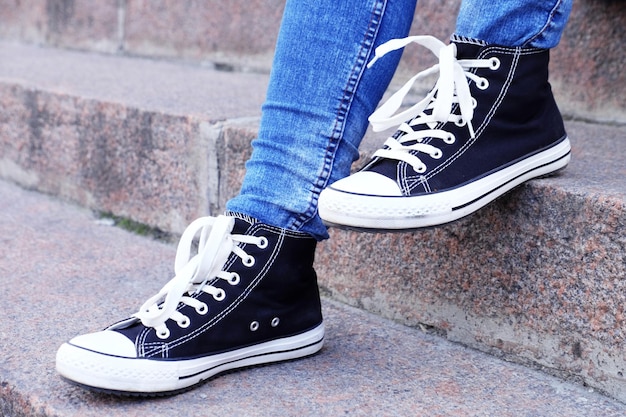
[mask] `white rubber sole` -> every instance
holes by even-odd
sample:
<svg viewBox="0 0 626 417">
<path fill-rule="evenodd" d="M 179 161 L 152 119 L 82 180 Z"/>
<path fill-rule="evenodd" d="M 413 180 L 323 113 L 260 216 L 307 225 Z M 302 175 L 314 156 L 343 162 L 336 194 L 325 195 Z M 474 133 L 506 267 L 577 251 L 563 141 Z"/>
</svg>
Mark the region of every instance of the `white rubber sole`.
<svg viewBox="0 0 626 417">
<path fill-rule="evenodd" d="M 559 144 L 475 181 L 451 190 L 413 197 L 397 196 L 383 196 L 351 193 L 329 187 L 321 193 L 318 206 L 320 216 L 328 226 L 340 226 L 359 229 L 397 230 L 429 227 L 447 223 L 471 214 L 515 187 L 531 179 L 547 175 L 563 168 L 569 163 L 571 150 L 569 139 L 565 138 Z"/>
<path fill-rule="evenodd" d="M 314 354 L 322 348 L 324 336 L 324 326 L 322 322 L 318 327 L 301 334 L 202 358 L 183 360 L 164 360 L 110 356 L 66 343 L 61 346 L 56 355 L 56 368 L 60 375 L 72 382 L 100 391 L 131 395 L 159 395 L 172 394 L 186 389 L 220 373 L 239 368 L 299 358 Z"/>
</svg>

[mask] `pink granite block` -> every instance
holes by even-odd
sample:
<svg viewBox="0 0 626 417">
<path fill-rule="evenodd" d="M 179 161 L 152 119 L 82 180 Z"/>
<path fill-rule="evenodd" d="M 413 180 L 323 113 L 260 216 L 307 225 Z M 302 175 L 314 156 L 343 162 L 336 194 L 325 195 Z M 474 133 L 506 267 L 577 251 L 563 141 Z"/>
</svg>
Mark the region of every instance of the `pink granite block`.
<svg viewBox="0 0 626 417">
<path fill-rule="evenodd" d="M 47 30 L 47 43 L 51 45 L 65 47 L 72 49 L 82 49 L 103 52 L 114 53 L 120 48 L 121 34 L 118 30 L 118 1 L 112 0 L 104 1 L 76 0 L 51 0 L 46 2 Z"/>
<path fill-rule="evenodd" d="M 38 0 L 2 0 L 0 3 L 0 38 L 24 41 L 34 43 L 45 43 L 46 37 L 48 22 L 46 11 L 46 3 Z"/>
<path fill-rule="evenodd" d="M 63 197 L 100 211 L 110 211 L 165 230 L 181 231 L 190 220 L 207 213 L 206 188 L 206 162 L 208 149 L 203 143 L 198 120 L 182 117 L 141 111 L 123 106 L 18 88 L 13 87 L 10 93 L 3 94 L 7 122 L 0 124 L 2 156 L 5 176 L 42 191 Z"/>
<path fill-rule="evenodd" d="M 455 29 L 456 19 L 461 2 L 460 0 L 454 0 L 442 2 L 435 0 L 419 0 L 417 4 L 415 14 L 411 28 L 411 34 L 426 34 L 431 35 L 443 40 L 448 39 Z"/>
<path fill-rule="evenodd" d="M 239 123 L 232 123 L 224 127 L 222 147 L 226 150 L 220 156 L 220 196 L 219 203 L 222 210 L 228 200 L 238 194 L 245 172 L 245 163 L 249 158 L 252 152 L 251 141 L 256 137 L 258 126 L 258 121 L 254 120 L 250 120 Z"/>
<path fill-rule="evenodd" d="M 626 122 L 626 96 L 625 92 L 626 74 L 623 69 L 626 65 L 626 55 L 623 51 L 623 46 L 626 42 L 626 33 L 623 29 L 626 24 L 626 3 L 622 1 L 599 1 L 585 0 L 574 2 L 572 14 L 560 45 L 553 50 L 551 68 L 553 86 L 563 111 L 576 117 L 590 118 L 600 121 L 613 121 Z"/>
<path fill-rule="evenodd" d="M 72 96 L 88 98 L 159 112 L 184 116 L 192 116 L 214 122 L 225 119 L 258 116 L 265 93 L 268 77 L 264 74 L 242 73 L 230 73 L 181 63 L 89 53 L 76 52 L 59 49 L 41 48 L 3 42 L 0 46 L 0 80 L 9 85 L 16 84 Z"/>
<path fill-rule="evenodd" d="M 267 77 L 256 74 L 234 74 L 162 62 L 8 45 L 0 49 L 0 100 L 4 109 L 0 114 L 0 175 L 28 187 L 67 198 L 94 209 L 111 212 L 178 234 L 192 219 L 216 210 L 219 193 L 217 156 L 225 151 L 217 144 L 224 121 L 259 114 Z"/>
<path fill-rule="evenodd" d="M 266 0 L 215 2 L 160 0 L 128 0 L 126 4 L 125 39 L 125 49 L 132 53 L 204 59 L 208 56 L 224 55 L 228 56 L 263 55 L 272 55 L 284 4 L 282 0 Z"/>
<path fill-rule="evenodd" d="M 103 1 L 95 2 L 87 0 L 51 0 L 46 2 L 33 0 L 2 0 L 0 4 L 0 38 L 79 49 L 83 49 L 104 52 L 117 52 L 120 42 L 120 34 L 118 30 L 118 1 Z"/>
</svg>

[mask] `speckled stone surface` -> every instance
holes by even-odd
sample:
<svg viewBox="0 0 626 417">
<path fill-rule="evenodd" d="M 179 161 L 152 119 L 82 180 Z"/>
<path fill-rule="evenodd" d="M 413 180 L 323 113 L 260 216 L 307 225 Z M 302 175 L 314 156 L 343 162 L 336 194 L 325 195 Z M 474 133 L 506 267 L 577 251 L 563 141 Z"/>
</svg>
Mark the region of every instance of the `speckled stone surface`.
<svg viewBox="0 0 626 417">
<path fill-rule="evenodd" d="M 4 43 L 0 50 L 0 177 L 9 178 L 25 186 L 64 197 L 88 207 L 129 217 L 155 227 L 180 233 L 191 220 L 215 209 L 218 203 L 216 148 L 224 122 L 258 116 L 265 93 L 267 76 L 255 74 L 236 74 L 180 64 L 53 50 Z"/>
<path fill-rule="evenodd" d="M 570 19 L 563 35 L 561 43 L 552 53 L 551 71 L 553 75 L 552 82 L 557 98 L 561 104 L 562 111 L 574 116 L 603 121 L 615 121 L 626 122 L 626 72 L 622 70 L 626 65 L 626 56 L 622 46 L 626 41 L 626 31 L 622 30 L 626 23 L 626 2 L 619 1 L 579 0 L 573 2 L 573 8 Z"/>
<path fill-rule="evenodd" d="M 515 190 L 472 216 L 442 227 L 402 234 L 364 234 L 333 230 L 332 238 L 320 247 L 318 258 L 322 286 L 335 298 L 410 325 L 425 323 L 441 330 L 450 339 L 519 361 L 535 363 L 564 376 L 574 376 L 626 400 L 626 357 L 624 353 L 626 286 L 626 169 L 621 156 L 626 152 L 625 129 L 570 122 L 566 125 L 573 142 L 573 159 L 569 167 L 557 176 L 533 181 Z M 364 145 L 365 151 L 374 147 L 370 141 Z"/>
<path fill-rule="evenodd" d="M 182 2 L 174 0 L 127 0 L 126 15 L 124 27 L 124 50 L 136 54 L 182 57 L 199 60 L 214 60 L 222 62 L 235 62 L 239 64 L 255 61 L 254 67 L 267 69 L 270 64 L 284 6 L 284 0 L 240 0 L 204 2 Z"/>
<path fill-rule="evenodd" d="M 170 277 L 175 247 L 101 224 L 89 211 L 0 181 L 0 273 L 3 278 L 0 307 L 3 323 L 0 334 L 0 414 L 8 416 L 126 416 L 178 415 L 195 416 L 588 416 L 618 417 L 626 414 L 626 406 L 590 390 L 455 344 L 417 329 L 406 327 L 335 302 L 325 301 L 323 306 L 327 328 L 326 344 L 321 353 L 311 358 L 233 373 L 214 379 L 190 392 L 172 397 L 152 400 L 124 399 L 90 393 L 62 381 L 54 372 L 54 356 L 58 345 L 77 334 L 98 329 L 132 312 Z"/>
</svg>

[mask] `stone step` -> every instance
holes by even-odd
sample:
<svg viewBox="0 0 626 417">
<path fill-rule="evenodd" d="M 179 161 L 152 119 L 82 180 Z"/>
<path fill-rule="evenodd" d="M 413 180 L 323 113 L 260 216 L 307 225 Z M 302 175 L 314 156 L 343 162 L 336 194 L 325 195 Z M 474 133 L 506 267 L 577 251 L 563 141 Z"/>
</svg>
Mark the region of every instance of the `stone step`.
<svg viewBox="0 0 626 417">
<path fill-rule="evenodd" d="M 333 229 L 331 240 L 320 245 L 317 263 L 322 290 L 329 297 L 414 327 L 421 326 L 454 341 L 582 383 L 626 402 L 626 360 L 623 349 L 626 261 L 626 186 L 622 156 L 626 150 L 623 126 L 570 122 L 566 123 L 574 146 L 572 164 L 562 174 L 524 185 L 467 219 L 435 229 L 399 234 L 360 234 Z M 0 49 L 0 177 L 28 188 L 56 196 L 99 212 L 109 212 L 178 235 L 194 217 L 222 212 L 226 200 L 238 191 L 267 82 L 266 74 L 224 72 L 186 64 L 58 50 L 3 43 Z M 362 147 L 368 155 L 379 139 L 369 134 Z"/>
<path fill-rule="evenodd" d="M 79 333 L 97 330 L 133 312 L 170 278 L 175 252 L 174 246 L 106 225 L 88 210 L 0 180 L 0 272 L 3 278 L 0 309 L 3 320 L 0 336 L 0 415 L 17 417 L 174 416 L 433 416 L 591 416 L 614 417 L 625 415 L 626 406 L 593 390 L 456 344 L 414 328 L 410 328 L 327 299 L 322 301 L 327 331 L 325 345 L 319 354 L 310 358 L 232 373 L 215 378 L 189 392 L 175 396 L 151 400 L 120 398 L 87 392 L 63 381 L 54 370 L 55 351 L 60 344 Z"/>
<path fill-rule="evenodd" d="M 3 110 L 0 114 L 1 137 L 0 170 L 2 176 L 47 193 L 55 194 L 92 208 L 112 212 L 173 232 L 182 232 L 190 219 L 218 209 L 220 201 L 218 167 L 235 167 L 217 159 L 225 157 L 223 141 L 230 125 L 256 128 L 267 83 L 267 75 L 222 72 L 199 67 L 152 60 L 79 53 L 3 43 L 0 49 L 0 98 Z"/>
<path fill-rule="evenodd" d="M 268 72 L 285 0 L 242 0 L 199 2 L 180 2 L 169 0 L 117 0 L 101 1 L 96 4 L 89 0 L 50 0 L 45 2 L 0 2 L 0 39 L 60 47 L 134 56 L 161 57 L 190 60 L 223 67 Z M 626 41 L 626 3 L 617 1 L 576 0 L 562 43 L 554 50 L 551 68 L 554 89 L 565 113 L 583 119 L 626 122 L 626 96 L 622 88 L 626 83 L 626 54 L 622 53 L 622 46 Z M 433 34 L 441 39 L 447 39 L 454 30 L 456 16 L 461 0 L 443 2 L 436 0 L 419 0 L 416 11 L 411 34 Z M 424 55 L 411 50 L 401 68 L 403 75 L 426 67 Z"/>
</svg>

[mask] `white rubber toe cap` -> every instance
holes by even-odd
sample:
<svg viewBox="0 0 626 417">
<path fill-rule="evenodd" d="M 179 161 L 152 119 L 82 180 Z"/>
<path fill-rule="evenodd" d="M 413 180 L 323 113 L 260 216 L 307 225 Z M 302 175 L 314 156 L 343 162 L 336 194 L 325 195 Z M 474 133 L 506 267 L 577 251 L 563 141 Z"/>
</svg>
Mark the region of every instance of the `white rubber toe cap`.
<svg viewBox="0 0 626 417">
<path fill-rule="evenodd" d="M 137 357 L 135 346 L 133 342 L 122 334 L 115 331 L 106 330 L 98 332 L 87 334 L 75 337 L 68 343 L 71 345 L 104 354 L 115 356 L 133 358 Z"/>
<path fill-rule="evenodd" d="M 380 196 L 403 196 L 395 181 L 378 173 L 367 171 L 361 171 L 338 181 L 332 184 L 330 188 L 335 190 L 342 191 L 349 193 Z"/>
</svg>

